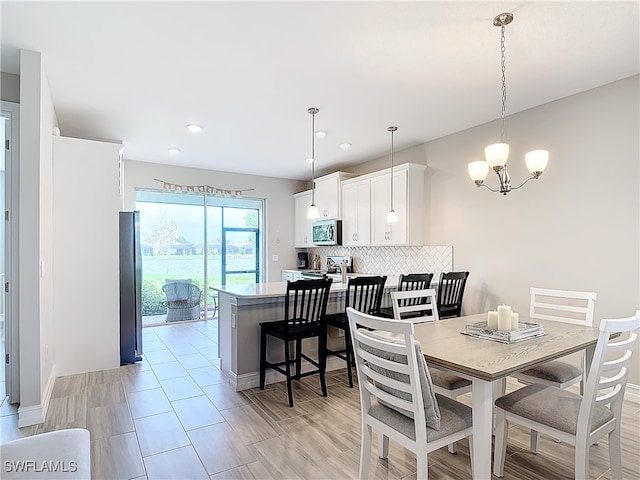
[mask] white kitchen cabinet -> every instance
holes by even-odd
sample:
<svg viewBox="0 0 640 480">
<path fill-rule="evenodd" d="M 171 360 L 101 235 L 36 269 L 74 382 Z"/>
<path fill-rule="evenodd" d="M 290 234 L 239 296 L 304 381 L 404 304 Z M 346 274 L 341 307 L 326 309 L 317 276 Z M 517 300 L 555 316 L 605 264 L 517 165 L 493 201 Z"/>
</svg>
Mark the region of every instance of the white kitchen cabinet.
<svg viewBox="0 0 640 480">
<path fill-rule="evenodd" d="M 342 240 L 343 245 L 349 246 L 370 245 L 370 178 L 363 179 L 343 181 L 342 188 L 343 207 L 342 224 L 343 233 Z"/>
<path fill-rule="evenodd" d="M 320 213 L 320 220 L 329 219 L 338 219 L 342 218 L 342 199 L 341 182 L 357 175 L 345 172 L 335 172 L 315 179 L 315 201 Z"/>
<path fill-rule="evenodd" d="M 386 218 L 391 206 L 390 197 L 390 168 L 372 175 L 371 180 L 371 245 L 422 245 L 424 232 L 424 176 L 425 166 L 414 164 L 404 164 L 394 168 L 394 209 L 398 217 L 398 223 L 387 223 Z"/>
<path fill-rule="evenodd" d="M 294 195 L 295 210 L 294 225 L 295 234 L 294 243 L 294 248 L 308 248 L 313 246 L 312 229 L 312 220 L 307 219 L 307 211 L 312 201 L 312 195 L 311 190 L 295 194 Z"/>
</svg>

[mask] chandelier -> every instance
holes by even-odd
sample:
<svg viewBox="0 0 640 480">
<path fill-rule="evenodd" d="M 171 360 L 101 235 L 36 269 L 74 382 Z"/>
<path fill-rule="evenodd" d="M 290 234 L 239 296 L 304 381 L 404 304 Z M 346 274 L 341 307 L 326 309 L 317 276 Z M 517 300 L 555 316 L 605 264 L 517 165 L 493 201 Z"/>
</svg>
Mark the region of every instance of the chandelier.
<svg viewBox="0 0 640 480">
<path fill-rule="evenodd" d="M 525 154 L 525 164 L 532 175 L 517 186 L 512 186 L 507 167 L 509 151 L 509 145 L 505 140 L 506 81 L 505 76 L 505 27 L 513 21 L 513 13 L 503 13 L 493 18 L 493 25 L 501 28 L 501 77 L 502 89 L 501 128 L 501 142 L 487 146 L 485 150 L 485 160 L 468 163 L 468 171 L 471 178 L 478 187 L 483 186 L 494 192 L 498 192 L 506 195 L 511 191 L 519 188 L 532 179 L 538 179 L 546 167 L 549 154 L 548 150 L 535 150 Z M 494 189 L 483 183 L 491 167 L 499 178 L 499 188 Z"/>
</svg>

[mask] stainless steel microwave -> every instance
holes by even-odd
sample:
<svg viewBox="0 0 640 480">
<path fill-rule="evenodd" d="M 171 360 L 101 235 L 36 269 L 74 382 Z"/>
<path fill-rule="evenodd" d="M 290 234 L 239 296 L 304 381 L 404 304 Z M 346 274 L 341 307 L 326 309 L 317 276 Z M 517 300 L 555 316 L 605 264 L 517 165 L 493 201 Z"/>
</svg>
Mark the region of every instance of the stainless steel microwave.
<svg viewBox="0 0 640 480">
<path fill-rule="evenodd" d="M 317 221 L 313 223 L 313 245 L 341 245 L 342 241 L 342 220 L 324 220 L 322 221 Z"/>
</svg>

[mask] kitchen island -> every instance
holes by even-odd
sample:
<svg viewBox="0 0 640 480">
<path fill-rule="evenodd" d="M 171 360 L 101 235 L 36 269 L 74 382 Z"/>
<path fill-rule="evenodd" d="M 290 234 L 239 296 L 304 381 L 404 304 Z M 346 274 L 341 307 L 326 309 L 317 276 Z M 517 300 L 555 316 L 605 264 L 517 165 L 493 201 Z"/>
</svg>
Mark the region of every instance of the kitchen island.
<svg viewBox="0 0 640 480">
<path fill-rule="evenodd" d="M 260 352 L 259 323 L 284 319 L 284 301 L 287 283 L 283 282 L 267 283 L 212 286 L 211 288 L 219 293 L 219 306 L 218 319 L 219 323 L 218 342 L 220 361 L 220 368 L 227 377 L 231 385 L 238 391 L 259 386 L 259 358 Z M 331 286 L 327 307 L 327 313 L 344 312 L 346 284 L 333 282 Z M 269 337 L 267 356 L 273 361 L 284 358 L 282 342 Z M 344 343 L 344 337 L 338 338 L 338 331 L 331 328 L 328 341 L 329 348 L 334 348 Z M 314 358 L 317 353 L 317 339 L 304 340 L 304 352 Z M 345 362 L 335 357 L 329 357 L 327 361 L 327 371 L 345 367 Z M 266 384 L 283 381 L 284 377 L 275 371 L 267 370 Z M 389 296 L 388 292 L 397 286 L 388 281 L 385 290 L 385 297 Z M 311 368 L 303 363 L 303 370 Z"/>
</svg>

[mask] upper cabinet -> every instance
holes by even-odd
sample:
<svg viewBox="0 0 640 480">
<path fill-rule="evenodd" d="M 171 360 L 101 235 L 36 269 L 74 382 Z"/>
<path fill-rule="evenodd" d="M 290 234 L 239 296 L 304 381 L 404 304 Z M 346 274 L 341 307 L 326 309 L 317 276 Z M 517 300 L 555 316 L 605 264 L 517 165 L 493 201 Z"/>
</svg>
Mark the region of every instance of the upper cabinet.
<svg viewBox="0 0 640 480">
<path fill-rule="evenodd" d="M 312 229 L 312 220 L 307 219 L 307 211 L 312 201 L 312 193 L 311 190 L 295 194 L 294 195 L 295 211 L 294 226 L 295 231 L 294 248 L 308 248 L 313 246 Z"/>
<path fill-rule="evenodd" d="M 370 245 L 370 179 L 361 180 L 357 179 L 344 182 L 342 186 L 343 212 L 342 225 L 342 235 L 343 245 L 348 246 Z"/>
<path fill-rule="evenodd" d="M 315 179 L 315 203 L 319 210 L 321 220 L 328 219 L 338 219 L 342 218 L 342 198 L 341 181 L 351 178 L 357 175 L 345 172 L 334 172 L 334 173 Z"/>
<path fill-rule="evenodd" d="M 393 206 L 398 218 L 398 223 L 387 223 L 386 218 L 391 206 L 391 174 L 389 169 L 376 172 L 343 182 L 343 245 L 422 245 L 424 233 L 424 176 L 425 166 L 414 164 L 404 164 L 394 167 L 393 178 Z"/>
<path fill-rule="evenodd" d="M 398 171 L 394 169 L 394 195 L 393 207 L 398 217 L 398 223 L 387 223 L 386 218 L 391 206 L 391 201 L 390 172 L 371 179 L 371 236 L 373 245 L 402 245 L 407 243 L 407 233 L 406 229 L 407 209 L 406 201 L 407 183 L 407 170 Z"/>
</svg>

